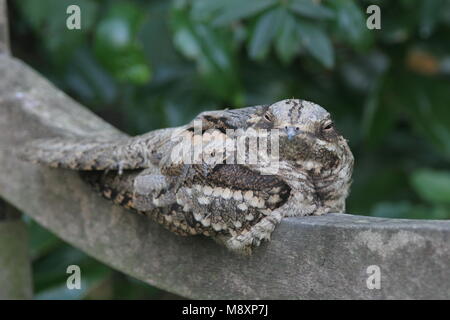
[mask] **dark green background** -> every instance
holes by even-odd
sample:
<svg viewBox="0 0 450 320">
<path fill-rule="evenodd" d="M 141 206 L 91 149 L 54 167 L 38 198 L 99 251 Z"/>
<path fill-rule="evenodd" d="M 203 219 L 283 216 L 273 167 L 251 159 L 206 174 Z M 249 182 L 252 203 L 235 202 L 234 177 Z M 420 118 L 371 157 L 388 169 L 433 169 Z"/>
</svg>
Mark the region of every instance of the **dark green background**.
<svg viewBox="0 0 450 320">
<path fill-rule="evenodd" d="M 139 134 L 153 129 L 185 123 L 200 111 L 270 103 L 292 97 L 310 100 L 322 105 L 333 114 L 338 128 L 349 141 L 356 159 L 352 192 L 348 200 L 347 213 L 398 218 L 450 219 L 450 0 L 363 1 L 341 0 L 179 0 L 126 1 L 98 0 L 9 0 L 13 52 L 48 78 L 57 86 L 107 120 L 130 134 Z M 36 298 L 166 298 L 170 295 L 111 270 L 64 243 L 30 221 Z M 74 292 L 65 289 L 65 267 L 76 263 L 82 267 L 84 290 Z M 68 30 L 66 9 L 72 3 L 81 7 L 81 30 Z M 381 7 L 381 30 L 368 30 L 366 9 L 372 3 Z"/>
</svg>

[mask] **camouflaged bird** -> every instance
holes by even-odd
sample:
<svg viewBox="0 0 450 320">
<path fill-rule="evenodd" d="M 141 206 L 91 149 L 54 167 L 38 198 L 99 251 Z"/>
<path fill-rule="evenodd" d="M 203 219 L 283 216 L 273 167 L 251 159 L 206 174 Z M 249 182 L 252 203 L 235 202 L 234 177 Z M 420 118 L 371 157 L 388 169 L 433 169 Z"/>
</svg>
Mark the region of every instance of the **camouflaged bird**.
<svg viewBox="0 0 450 320">
<path fill-rule="evenodd" d="M 212 237 L 222 243 L 231 250 L 247 254 L 264 240 L 270 240 L 270 235 L 284 216 L 321 215 L 330 212 L 345 212 L 345 198 L 349 192 L 354 159 L 346 141 L 336 130 L 329 113 L 318 105 L 304 100 L 288 99 L 273 104 L 230 110 L 203 112 L 185 126 L 156 130 L 140 136 L 111 141 L 76 138 L 56 138 L 33 141 L 24 149 L 23 158 L 53 167 L 79 170 L 83 178 L 96 188 L 104 197 L 119 205 L 149 216 L 173 232 L 180 235 L 196 235 L 201 234 Z M 239 138 L 245 132 L 265 132 L 267 139 L 253 140 L 244 136 L 241 150 L 237 147 Z M 202 146 L 195 156 L 196 146 Z M 247 161 L 252 157 L 258 161 Z"/>
</svg>

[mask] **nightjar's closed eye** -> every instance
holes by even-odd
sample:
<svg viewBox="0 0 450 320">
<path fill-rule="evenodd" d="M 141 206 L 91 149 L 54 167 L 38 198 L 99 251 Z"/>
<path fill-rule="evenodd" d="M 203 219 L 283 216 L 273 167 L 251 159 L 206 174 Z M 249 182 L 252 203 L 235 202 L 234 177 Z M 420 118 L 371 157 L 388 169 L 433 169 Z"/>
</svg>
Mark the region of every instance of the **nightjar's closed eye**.
<svg viewBox="0 0 450 320">
<path fill-rule="evenodd" d="M 329 122 L 325 122 L 323 126 L 323 130 L 328 131 L 332 130 L 334 127 L 334 123 L 331 121 L 327 121 Z"/>
<path fill-rule="evenodd" d="M 270 112 L 266 112 L 263 117 L 264 117 L 265 120 L 270 122 L 271 121 L 273 120 L 273 116 Z"/>
</svg>

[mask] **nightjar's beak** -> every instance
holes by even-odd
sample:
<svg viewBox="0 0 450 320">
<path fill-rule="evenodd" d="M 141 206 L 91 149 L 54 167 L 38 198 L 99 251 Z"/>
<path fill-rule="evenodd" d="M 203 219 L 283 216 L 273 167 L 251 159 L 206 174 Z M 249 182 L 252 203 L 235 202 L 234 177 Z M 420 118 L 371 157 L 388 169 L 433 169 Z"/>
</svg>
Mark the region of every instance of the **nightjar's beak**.
<svg viewBox="0 0 450 320">
<path fill-rule="evenodd" d="M 286 126 L 285 129 L 288 139 L 288 140 L 292 140 L 298 133 L 299 132 L 297 128 L 295 127 Z"/>
</svg>

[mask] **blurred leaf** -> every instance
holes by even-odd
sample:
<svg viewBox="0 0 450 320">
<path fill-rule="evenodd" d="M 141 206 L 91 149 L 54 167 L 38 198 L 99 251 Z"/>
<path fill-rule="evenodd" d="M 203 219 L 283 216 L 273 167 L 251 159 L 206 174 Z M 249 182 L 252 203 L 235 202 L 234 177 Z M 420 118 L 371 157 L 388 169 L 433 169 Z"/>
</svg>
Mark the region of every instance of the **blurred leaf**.
<svg viewBox="0 0 450 320">
<path fill-rule="evenodd" d="M 192 2 L 191 17 L 193 20 L 197 20 L 201 22 L 212 18 L 218 14 L 227 5 L 227 1 L 223 1 L 219 0 L 215 1 L 205 0 L 194 0 Z M 174 6 L 184 7 L 185 3 L 182 1 L 175 1 Z"/>
<path fill-rule="evenodd" d="M 334 12 L 328 8 L 312 0 L 291 0 L 289 4 L 289 8 L 293 11 L 303 16 L 311 18 L 322 19 L 328 19 L 334 17 Z"/>
<path fill-rule="evenodd" d="M 353 0 L 332 0 L 334 1 L 329 1 L 330 5 L 334 7 L 336 11 L 337 30 L 343 40 L 353 45 L 357 48 L 366 48 L 367 43 L 371 41 L 372 33 L 367 29 L 365 17 L 361 9 L 357 6 Z"/>
<path fill-rule="evenodd" d="M 401 163 L 398 163 L 400 159 L 391 159 L 390 154 L 384 155 L 379 155 L 376 153 L 365 152 L 363 153 L 359 152 L 356 156 L 356 160 L 355 172 L 353 176 L 354 181 L 352 186 L 352 190 L 348 199 L 347 204 L 349 212 L 357 214 L 369 214 L 372 207 L 381 202 L 391 201 L 408 200 L 412 199 L 411 193 L 408 182 L 408 177 L 405 173 Z"/>
<path fill-rule="evenodd" d="M 130 44 L 133 40 L 132 30 L 129 24 L 126 20 L 121 17 L 111 17 L 101 21 L 98 26 L 96 31 L 97 43 L 98 46 L 102 46 L 105 48 L 99 48 L 105 50 L 109 49 L 115 51 L 120 50 L 127 49 Z"/>
<path fill-rule="evenodd" d="M 399 77 L 393 76 L 389 79 L 390 83 L 387 87 L 390 89 L 390 98 L 391 102 L 397 104 L 410 118 L 411 122 L 418 132 L 428 139 L 448 159 L 450 159 L 450 110 L 447 101 L 450 101 L 450 92 L 448 89 L 448 84 L 439 80 L 421 76 L 410 75 L 402 75 Z"/>
<path fill-rule="evenodd" d="M 76 93 L 78 97 L 84 101 L 95 101 L 98 105 L 99 109 L 104 108 L 104 105 L 112 103 L 117 97 L 118 91 L 116 84 L 110 75 L 98 63 L 93 56 L 92 51 L 85 47 L 79 47 L 77 51 L 74 53 L 69 65 L 68 64 L 64 78 L 66 89 Z"/>
<path fill-rule="evenodd" d="M 148 3 L 147 9 L 149 17 L 142 26 L 139 37 L 143 44 L 144 50 L 148 59 L 154 66 L 154 76 L 151 83 L 176 79 L 183 73 L 184 61 L 174 47 L 172 39 L 172 32 L 167 18 L 170 14 L 170 2 L 166 1 L 152 1 Z M 202 1 L 194 1 L 195 4 Z"/>
<path fill-rule="evenodd" d="M 374 146 L 383 142 L 383 139 L 392 129 L 396 120 L 397 112 L 395 105 L 391 104 L 387 101 L 383 100 L 383 90 L 385 85 L 384 81 L 384 77 L 380 77 L 377 82 L 373 84 L 372 89 L 369 93 L 364 108 L 361 128 L 363 137 L 368 146 Z"/>
<path fill-rule="evenodd" d="M 412 185 L 416 191 L 423 199 L 432 203 L 439 204 L 450 204 L 450 171 L 438 171 L 427 169 L 422 169 L 414 172 L 411 177 L 411 181 Z"/>
<path fill-rule="evenodd" d="M 334 65 L 334 50 L 330 40 L 326 33 L 319 27 L 310 23 L 302 21 L 297 21 L 297 29 L 302 45 L 308 50 L 310 54 L 314 57 L 326 67 L 331 69 Z"/>
<path fill-rule="evenodd" d="M 364 55 L 355 57 L 354 59 L 342 61 L 340 63 L 339 71 L 346 85 L 352 90 L 358 91 L 365 94 L 372 92 L 375 87 L 380 80 L 380 78 L 386 71 L 390 63 L 389 58 L 381 51 L 377 50 Z"/>
<path fill-rule="evenodd" d="M 94 48 L 96 55 L 108 71 L 118 80 L 124 82 L 130 82 L 138 85 L 147 83 L 151 77 L 151 72 L 149 64 L 146 60 L 142 45 L 137 38 L 137 33 L 143 19 L 143 14 L 135 5 L 122 2 L 117 2 L 112 5 L 106 15 L 98 25 L 96 30 Z"/>
<path fill-rule="evenodd" d="M 378 217 L 391 218 L 403 218 L 408 217 L 417 219 L 421 217 L 424 219 L 429 211 L 424 208 L 420 207 L 414 207 L 410 202 L 401 201 L 403 202 L 381 202 L 376 205 L 372 210 L 370 215 Z"/>
<path fill-rule="evenodd" d="M 286 14 L 281 23 L 280 30 L 278 35 L 275 40 L 275 47 L 278 55 L 283 62 L 287 64 L 291 62 L 300 49 L 300 41 L 298 40 L 297 27 L 295 19 L 292 15 Z"/>
<path fill-rule="evenodd" d="M 145 18 L 145 13 L 142 8 L 137 2 L 133 1 L 126 2 L 124 1 L 110 1 L 111 5 L 108 7 L 108 11 L 106 13 L 106 17 L 111 19 L 115 18 L 126 21 L 127 26 L 130 30 L 131 35 L 134 36 L 138 32 L 141 27 L 142 23 Z"/>
<path fill-rule="evenodd" d="M 419 11 L 420 13 L 419 31 L 422 37 L 429 37 L 432 33 L 441 15 L 441 9 L 443 6 L 444 1 L 440 0 L 429 0 L 421 2 Z"/>
<path fill-rule="evenodd" d="M 432 207 L 428 207 L 421 205 L 414 205 L 408 202 L 403 201 L 395 203 L 386 202 L 382 202 L 376 205 L 374 209 L 372 210 L 371 215 L 379 217 L 391 218 L 414 219 L 450 219 L 450 210 L 448 207 L 440 206 Z"/>
<path fill-rule="evenodd" d="M 283 8 L 276 8 L 278 9 L 271 10 L 262 15 L 257 21 L 250 40 L 249 47 L 249 54 L 253 59 L 260 60 L 264 59 L 267 55 L 272 41 L 277 32 L 279 27 L 283 20 L 287 18 L 287 11 Z"/>
<path fill-rule="evenodd" d="M 172 24 L 174 32 L 174 43 L 177 49 L 187 57 L 196 61 L 199 72 L 202 76 L 205 84 L 211 88 L 215 93 L 223 98 L 228 99 L 231 97 L 233 101 L 238 101 L 240 94 L 240 87 L 235 68 L 232 45 L 232 39 L 230 34 L 223 30 L 217 31 L 202 23 L 193 23 L 189 18 L 186 11 L 181 8 L 172 10 Z"/>
<path fill-rule="evenodd" d="M 238 0 L 228 0 L 226 1 L 220 0 L 224 4 L 218 16 L 213 20 L 214 25 L 219 26 L 227 24 L 236 20 L 248 17 L 256 14 L 274 5 L 279 1 L 275 0 L 248 0 L 244 1 Z"/>
<path fill-rule="evenodd" d="M 447 25 L 448 27 L 450 24 L 450 1 L 444 1 L 440 9 L 441 17 L 441 19 L 440 19 L 442 23 Z"/>
</svg>

